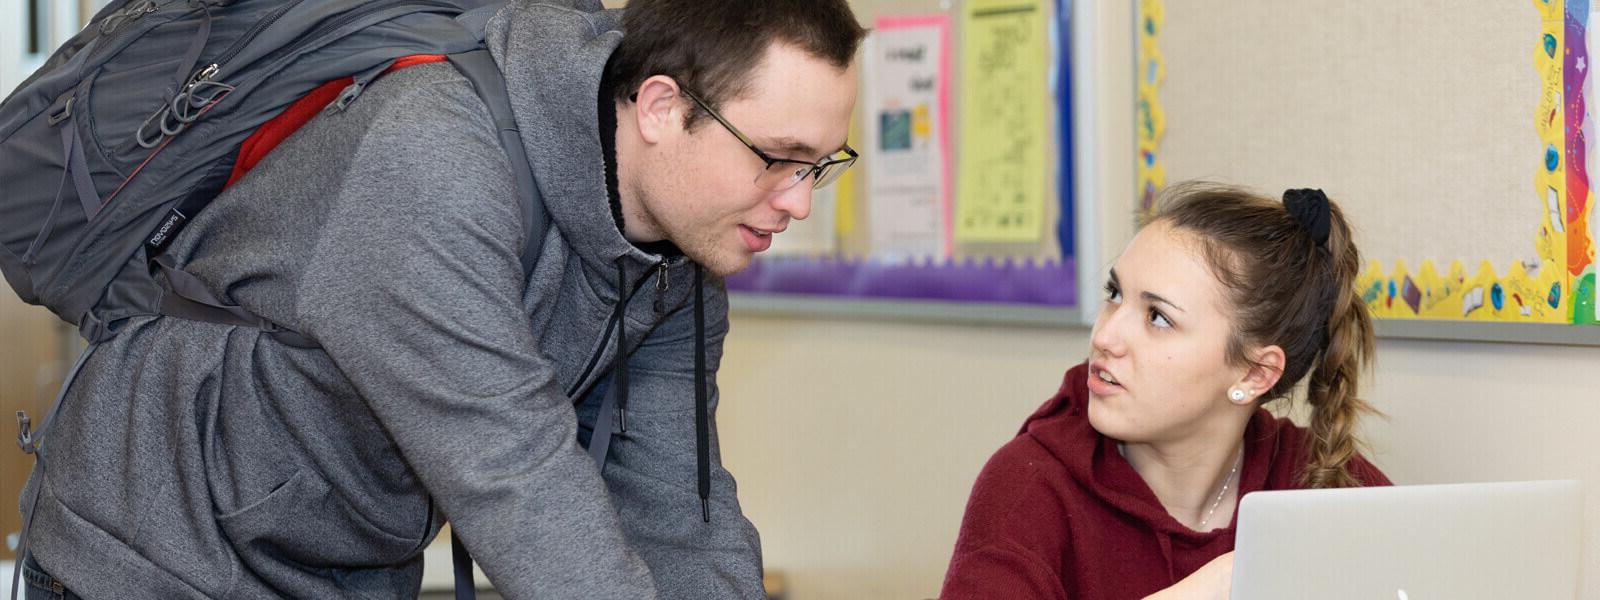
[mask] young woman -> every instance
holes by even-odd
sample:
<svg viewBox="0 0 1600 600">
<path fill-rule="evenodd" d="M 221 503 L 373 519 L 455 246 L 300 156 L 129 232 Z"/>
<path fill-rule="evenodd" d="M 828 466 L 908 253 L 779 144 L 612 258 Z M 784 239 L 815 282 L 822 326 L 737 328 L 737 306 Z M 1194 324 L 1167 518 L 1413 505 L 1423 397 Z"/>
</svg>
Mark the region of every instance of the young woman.
<svg viewBox="0 0 1600 600">
<path fill-rule="evenodd" d="M 1231 579 L 1235 508 L 1241 495 L 1259 490 L 1389 485 L 1386 476 L 1360 456 L 1355 433 L 1359 417 L 1374 410 L 1356 395 L 1361 368 L 1371 360 L 1374 345 L 1371 321 L 1353 283 L 1362 262 L 1342 212 L 1319 190 L 1290 190 L 1281 203 L 1237 188 L 1204 183 L 1175 186 L 1168 191 L 1156 216 L 1144 226 L 1110 271 L 1104 304 L 1093 330 L 1088 361 L 1069 370 L 1058 393 L 1025 422 L 1019 434 L 990 460 L 975 484 L 941 597 L 945 600 L 972 598 L 1227 598 Z M 1308 429 L 1269 415 L 1262 404 L 1286 397 L 1304 377 L 1311 410 Z"/>
</svg>

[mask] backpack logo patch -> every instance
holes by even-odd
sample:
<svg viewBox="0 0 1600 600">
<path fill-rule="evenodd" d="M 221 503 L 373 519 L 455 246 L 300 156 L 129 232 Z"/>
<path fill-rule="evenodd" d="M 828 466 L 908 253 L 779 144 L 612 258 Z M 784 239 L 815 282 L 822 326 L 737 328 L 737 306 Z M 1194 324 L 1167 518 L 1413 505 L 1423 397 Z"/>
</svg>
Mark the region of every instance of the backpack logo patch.
<svg viewBox="0 0 1600 600">
<path fill-rule="evenodd" d="M 187 217 L 174 208 L 170 210 L 168 214 L 146 243 L 152 250 L 151 255 L 165 250 L 175 236 L 187 221 Z"/>
</svg>

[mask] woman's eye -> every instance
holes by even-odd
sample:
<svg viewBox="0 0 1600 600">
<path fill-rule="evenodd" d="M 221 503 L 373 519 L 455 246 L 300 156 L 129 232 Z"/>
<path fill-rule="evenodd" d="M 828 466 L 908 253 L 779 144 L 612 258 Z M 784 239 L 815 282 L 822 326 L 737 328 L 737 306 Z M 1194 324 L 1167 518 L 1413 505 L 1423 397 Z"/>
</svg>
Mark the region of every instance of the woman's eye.
<svg viewBox="0 0 1600 600">
<path fill-rule="evenodd" d="M 1151 309 L 1150 316 L 1151 323 L 1161 328 L 1171 328 L 1172 326 L 1171 322 L 1159 311 Z"/>
<path fill-rule="evenodd" d="M 1105 290 L 1106 296 L 1106 301 L 1113 304 L 1118 304 L 1121 300 L 1121 294 L 1119 289 L 1108 285 Z"/>
</svg>

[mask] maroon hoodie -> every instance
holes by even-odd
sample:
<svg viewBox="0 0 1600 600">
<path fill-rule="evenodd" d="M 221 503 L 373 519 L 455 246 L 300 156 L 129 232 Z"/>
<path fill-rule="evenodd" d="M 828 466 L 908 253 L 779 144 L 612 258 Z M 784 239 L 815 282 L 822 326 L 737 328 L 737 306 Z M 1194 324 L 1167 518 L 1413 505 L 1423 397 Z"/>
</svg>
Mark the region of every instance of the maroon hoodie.
<svg viewBox="0 0 1600 600">
<path fill-rule="evenodd" d="M 1197 533 L 1171 518 L 1147 484 L 1118 451 L 1117 442 L 1094 431 L 1087 418 L 1086 364 L 1069 369 L 1059 392 L 1026 420 L 1018 436 L 999 450 L 984 467 L 974 486 L 940 599 L 1110 599 L 1141 598 L 1172 585 L 1215 558 L 1234 549 L 1233 518 L 1227 528 Z M 1239 475 L 1241 493 L 1297 488 L 1296 478 L 1305 462 L 1305 430 L 1262 409 L 1252 416 L 1245 432 L 1245 453 Z M 1359 455 L 1349 469 L 1365 485 L 1391 485 L 1387 477 Z"/>
</svg>

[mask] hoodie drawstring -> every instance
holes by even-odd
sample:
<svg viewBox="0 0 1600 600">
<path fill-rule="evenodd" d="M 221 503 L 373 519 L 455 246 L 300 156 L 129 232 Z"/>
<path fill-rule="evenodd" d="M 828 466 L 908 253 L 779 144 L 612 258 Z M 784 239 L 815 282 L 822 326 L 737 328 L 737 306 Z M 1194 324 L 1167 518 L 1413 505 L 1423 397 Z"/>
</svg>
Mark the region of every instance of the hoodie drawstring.
<svg viewBox="0 0 1600 600">
<path fill-rule="evenodd" d="M 704 522 L 710 523 L 709 500 L 710 489 L 709 456 L 708 394 L 706 382 L 707 378 L 703 286 L 703 271 L 699 264 L 696 264 L 694 286 L 695 304 L 694 308 L 696 328 L 695 353 L 695 400 L 697 469 L 698 481 L 698 492 L 701 502 Z"/>
<path fill-rule="evenodd" d="M 1169 574 L 1169 579 L 1175 584 L 1178 580 L 1176 569 L 1174 551 L 1170 534 L 1159 531 L 1155 531 L 1158 543 L 1167 566 Z"/>
<path fill-rule="evenodd" d="M 601 406 L 590 441 L 589 452 L 603 473 L 612 435 L 626 432 L 626 410 L 629 392 L 629 372 L 625 342 L 626 305 L 629 297 L 625 270 L 620 258 L 617 264 L 619 297 L 613 318 L 617 331 L 616 353 L 613 359 L 614 380 Z M 704 272 L 696 263 L 694 287 L 695 349 L 695 406 L 697 490 L 701 503 L 703 522 L 710 523 L 709 497 L 710 493 L 709 392 L 707 383 L 706 330 L 704 303 Z M 613 410 L 617 425 L 614 429 L 612 423 Z"/>
<path fill-rule="evenodd" d="M 629 395 L 629 367 L 625 351 L 626 307 L 627 303 L 622 294 L 626 293 L 626 276 L 624 267 L 619 259 L 618 266 L 618 279 L 619 301 L 617 307 L 617 352 L 614 362 L 615 381 L 614 385 L 618 387 L 616 410 L 616 417 L 618 421 L 618 432 L 623 434 L 627 433 L 627 407 Z"/>
<path fill-rule="evenodd" d="M 625 340 L 625 310 L 629 296 L 626 284 L 623 261 L 620 257 L 617 262 L 619 298 L 611 321 L 616 324 L 617 340 L 612 365 L 615 378 L 602 401 L 591 435 L 588 451 L 600 472 L 604 472 L 610 444 L 614 435 L 626 432 L 626 408 L 629 391 L 629 375 Z"/>
</svg>

